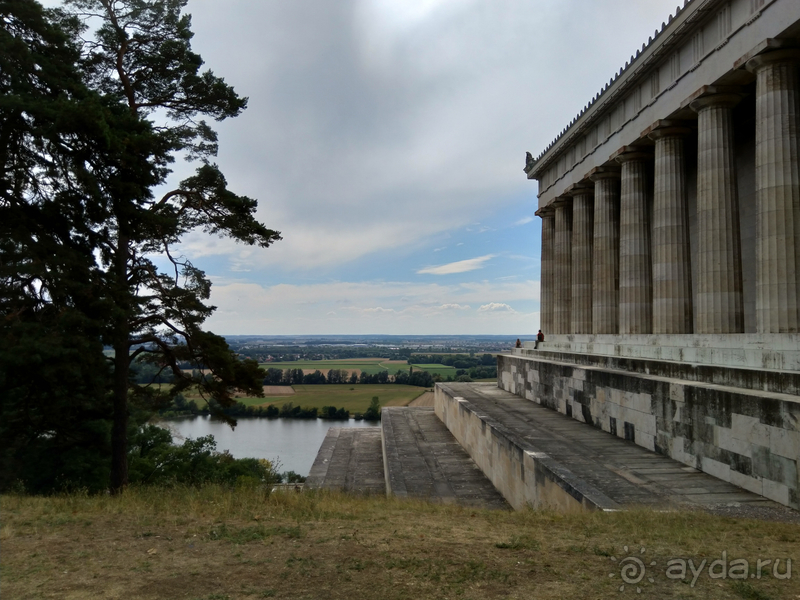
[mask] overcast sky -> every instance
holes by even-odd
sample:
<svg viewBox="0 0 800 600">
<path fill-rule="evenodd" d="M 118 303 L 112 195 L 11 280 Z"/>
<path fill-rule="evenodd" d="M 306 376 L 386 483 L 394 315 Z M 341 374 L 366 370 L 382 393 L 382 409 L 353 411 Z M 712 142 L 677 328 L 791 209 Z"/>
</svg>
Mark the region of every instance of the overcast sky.
<svg viewBox="0 0 800 600">
<path fill-rule="evenodd" d="M 219 334 L 506 334 L 530 337 L 539 327 L 540 223 L 534 216 L 537 188 L 523 173 L 526 150 L 537 156 L 676 8 L 674 0 L 193 0 L 187 6 L 193 18 L 194 46 L 209 67 L 249 99 L 248 109 L 238 118 L 219 124 L 220 152 L 218 162 L 235 192 L 259 199 L 258 218 L 281 233 L 284 239 L 265 251 L 198 235 L 187 238 L 182 250 L 213 279 L 212 303 L 219 307 L 207 327 Z"/>
</svg>

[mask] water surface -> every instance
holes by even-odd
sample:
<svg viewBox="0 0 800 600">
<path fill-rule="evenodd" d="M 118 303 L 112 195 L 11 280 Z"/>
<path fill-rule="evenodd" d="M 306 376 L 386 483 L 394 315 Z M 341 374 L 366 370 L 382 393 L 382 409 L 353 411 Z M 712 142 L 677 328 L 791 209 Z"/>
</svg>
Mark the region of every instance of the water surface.
<svg viewBox="0 0 800 600">
<path fill-rule="evenodd" d="M 308 474 L 329 427 L 366 427 L 379 425 L 375 422 L 348 420 L 239 418 L 238 423 L 233 431 L 229 425 L 208 416 L 182 417 L 162 420 L 158 424 L 171 430 L 178 444 L 185 438 L 196 438 L 212 434 L 217 442 L 217 450 L 221 452 L 227 450 L 236 458 L 253 457 L 280 461 L 280 472 L 291 470 L 304 476 Z"/>
</svg>

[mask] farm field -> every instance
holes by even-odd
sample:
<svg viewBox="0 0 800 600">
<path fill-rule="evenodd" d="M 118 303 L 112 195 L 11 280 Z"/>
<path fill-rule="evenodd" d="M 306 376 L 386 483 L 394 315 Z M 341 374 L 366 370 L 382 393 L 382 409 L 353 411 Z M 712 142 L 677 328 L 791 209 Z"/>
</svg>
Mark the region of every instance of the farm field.
<svg viewBox="0 0 800 600">
<path fill-rule="evenodd" d="M 331 369 L 344 369 L 350 371 L 364 372 L 371 375 L 386 371 L 393 375 L 397 370 L 408 366 L 406 361 L 394 361 L 382 359 L 363 358 L 365 359 L 321 360 L 312 360 L 279 362 L 261 363 L 259 366 L 265 369 L 271 368 L 284 369 L 302 369 L 306 372 L 310 373 L 318 370 L 325 374 Z"/>
<path fill-rule="evenodd" d="M 412 365 L 415 370 L 421 370 L 426 371 L 432 375 L 439 373 L 445 379 L 448 375 L 455 379 L 456 375 L 456 371 L 455 367 L 434 363 L 432 364 L 414 364 Z"/>
<path fill-rule="evenodd" d="M 296 406 L 321 408 L 325 406 L 334 406 L 338 408 L 344 408 L 352 413 L 358 412 L 363 413 L 368 407 L 373 396 L 379 396 L 380 406 L 404 406 L 428 390 L 422 387 L 390 384 L 380 385 L 321 384 L 323 385 L 301 385 L 287 386 L 287 390 L 294 389 L 294 394 L 281 397 L 251 398 L 242 398 L 238 401 L 250 406 L 274 404 L 279 407 L 286 403 L 291 402 Z"/>
</svg>

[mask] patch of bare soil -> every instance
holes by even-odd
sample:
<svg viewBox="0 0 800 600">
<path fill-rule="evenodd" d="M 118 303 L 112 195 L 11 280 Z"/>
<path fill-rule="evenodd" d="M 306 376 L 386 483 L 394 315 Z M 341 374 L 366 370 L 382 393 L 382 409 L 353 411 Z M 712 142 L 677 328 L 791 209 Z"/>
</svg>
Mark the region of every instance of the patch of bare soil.
<svg viewBox="0 0 800 600">
<path fill-rule="evenodd" d="M 264 396 L 288 396 L 296 394 L 294 390 L 291 386 L 267 386 L 263 386 Z"/>
</svg>

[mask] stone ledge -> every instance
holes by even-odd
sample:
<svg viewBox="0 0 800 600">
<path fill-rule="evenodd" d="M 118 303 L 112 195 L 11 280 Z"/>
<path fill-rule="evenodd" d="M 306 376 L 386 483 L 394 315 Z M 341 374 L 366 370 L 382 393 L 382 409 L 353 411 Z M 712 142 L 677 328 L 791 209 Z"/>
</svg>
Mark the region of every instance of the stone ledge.
<svg viewBox="0 0 800 600">
<path fill-rule="evenodd" d="M 670 361 L 695 365 L 709 365 L 733 368 L 767 370 L 800 373 L 800 334 L 753 334 L 705 335 L 701 334 L 681 335 L 654 334 L 642 335 L 570 334 L 566 335 L 548 335 L 546 341 L 539 348 L 544 351 L 660 361 Z M 534 351 L 534 342 L 525 342 L 522 348 L 513 352 L 521 355 L 528 351 Z"/>
</svg>

